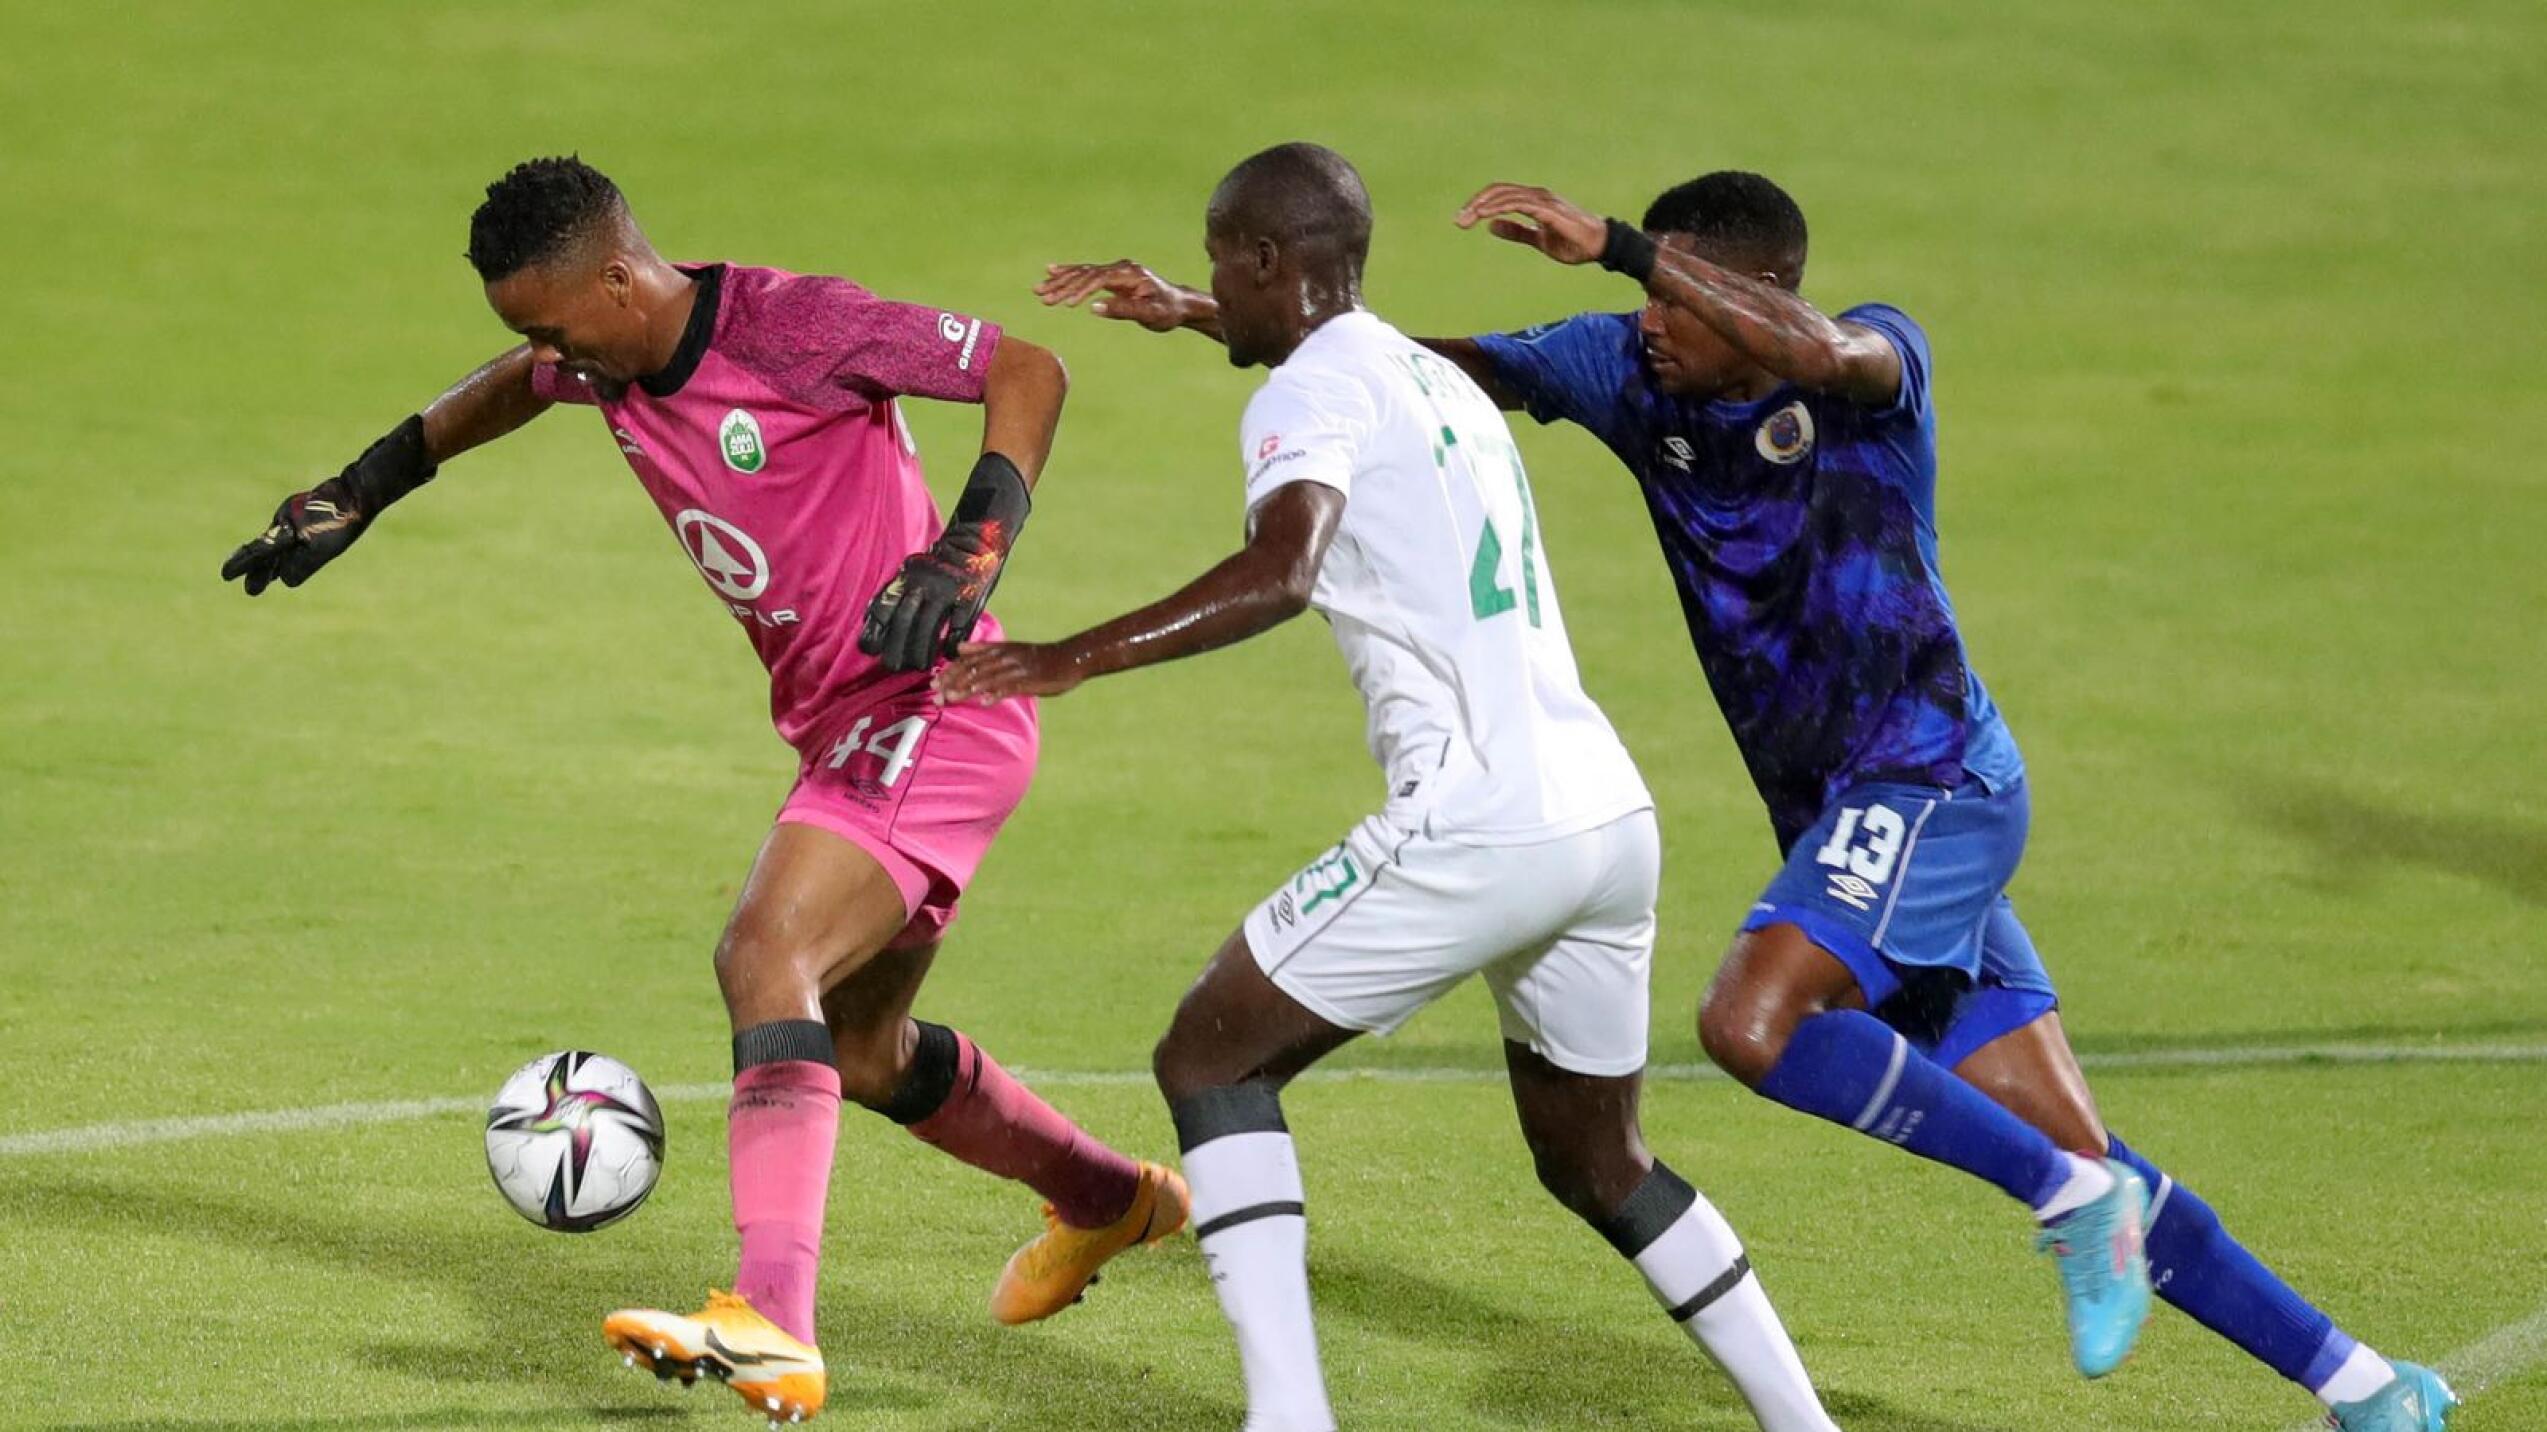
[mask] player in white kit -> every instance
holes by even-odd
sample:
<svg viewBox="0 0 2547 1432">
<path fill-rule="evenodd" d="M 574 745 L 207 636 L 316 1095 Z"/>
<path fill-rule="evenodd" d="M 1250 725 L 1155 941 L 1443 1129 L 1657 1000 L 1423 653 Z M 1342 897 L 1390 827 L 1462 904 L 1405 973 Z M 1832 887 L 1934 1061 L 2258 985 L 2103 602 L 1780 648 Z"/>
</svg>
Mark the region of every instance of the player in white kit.
<svg viewBox="0 0 2547 1432">
<path fill-rule="evenodd" d="M 1362 1032 L 1387 1033 L 1468 975 L 1483 975 L 1498 1000 L 1513 1092 L 1542 1183 L 1635 1263 L 1663 1304 L 1725 1368 L 1768 1432 L 1826 1432 L 1831 1426 L 1734 1233 L 1702 1196 L 1645 1151 L 1637 1121 L 1660 852 L 1651 799 L 1615 732 L 1579 684 L 1518 452 L 1498 411 L 1468 378 L 1360 306 L 1371 213 L 1359 176 L 1331 150 L 1293 143 L 1250 157 L 1221 182 L 1206 214 L 1212 297 L 1178 291 L 1180 303 L 1210 303 L 1233 365 L 1274 367 L 1242 425 L 1249 535 L 1245 547 L 1167 599 L 1057 643 L 973 643 L 937 680 L 948 702 L 1063 694 L 1084 679 L 1204 651 L 1254 635 L 1311 607 L 1327 618 L 1369 711 L 1368 741 L 1388 780 L 1385 805 L 1250 912 L 1183 1001 L 1154 1061 L 1180 1137 L 1195 1227 L 1245 1364 L 1251 1432 L 1327 1432 L 1335 1426 L 1318 1363 L 1306 1278 L 1304 1195 L 1279 1096 L 1288 1079 Z"/>
</svg>

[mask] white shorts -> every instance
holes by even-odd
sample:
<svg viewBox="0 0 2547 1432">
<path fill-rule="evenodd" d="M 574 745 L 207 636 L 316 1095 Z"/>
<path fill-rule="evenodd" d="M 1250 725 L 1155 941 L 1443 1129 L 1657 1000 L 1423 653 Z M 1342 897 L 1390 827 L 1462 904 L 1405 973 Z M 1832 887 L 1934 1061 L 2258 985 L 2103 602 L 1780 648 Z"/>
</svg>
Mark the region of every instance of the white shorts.
<svg viewBox="0 0 2547 1432">
<path fill-rule="evenodd" d="M 1615 1077 L 1640 1070 L 1646 1059 L 1661 842 L 1652 810 L 1640 810 L 1586 831 L 1531 845 L 1468 845 L 1409 832 L 1373 816 L 1250 912 L 1242 927 L 1250 952 L 1275 985 L 1316 1015 L 1341 1027 L 1385 1035 L 1470 974 L 1483 974 L 1499 1006 L 1502 1034 L 1570 1072 Z"/>
</svg>

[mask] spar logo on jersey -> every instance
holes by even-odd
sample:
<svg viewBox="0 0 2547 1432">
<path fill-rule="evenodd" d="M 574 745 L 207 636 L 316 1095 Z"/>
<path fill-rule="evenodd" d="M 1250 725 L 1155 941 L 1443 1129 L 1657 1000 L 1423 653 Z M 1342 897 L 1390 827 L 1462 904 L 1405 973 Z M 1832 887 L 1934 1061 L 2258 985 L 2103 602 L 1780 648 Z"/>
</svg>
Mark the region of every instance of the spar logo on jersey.
<svg viewBox="0 0 2547 1432">
<path fill-rule="evenodd" d="M 681 511 L 674 519 L 675 534 L 706 581 L 736 617 L 768 629 L 796 625 L 800 617 L 793 608 L 763 612 L 751 604 L 768 590 L 771 571 L 764 551 L 754 539 L 734 525 L 703 510 L 694 508 Z"/>
<path fill-rule="evenodd" d="M 1809 455 L 1814 441 L 1814 428 L 1809 412 L 1800 400 L 1782 408 L 1762 422 L 1755 432 L 1755 448 L 1764 459 L 1780 465 L 1793 465 Z"/>
<path fill-rule="evenodd" d="M 765 553 L 751 537 L 733 525 L 701 509 L 684 509 L 675 519 L 676 534 L 705 579 L 720 595 L 734 601 L 751 601 L 768 589 L 769 573 Z"/>
<path fill-rule="evenodd" d="M 720 454 L 728 467 L 740 473 L 750 474 L 760 471 L 765 464 L 767 455 L 761 428 L 752 414 L 738 408 L 730 411 L 721 422 L 718 435 Z"/>
</svg>

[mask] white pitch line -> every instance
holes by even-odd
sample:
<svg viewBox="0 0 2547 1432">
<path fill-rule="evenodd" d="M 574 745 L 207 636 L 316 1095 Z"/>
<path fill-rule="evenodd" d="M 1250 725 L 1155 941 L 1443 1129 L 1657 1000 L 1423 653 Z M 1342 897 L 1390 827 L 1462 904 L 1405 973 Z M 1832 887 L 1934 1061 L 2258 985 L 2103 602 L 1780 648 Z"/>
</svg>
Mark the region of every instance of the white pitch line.
<svg viewBox="0 0 2547 1432">
<path fill-rule="evenodd" d="M 2491 1388 L 2527 1372 L 2547 1361 L 2547 1307 L 2542 1307 L 2527 1318 L 2501 1326 L 2474 1343 L 2450 1353 L 2432 1365 L 2463 1402 L 2471 1402 Z M 2288 1432 L 2323 1432 L 2325 1424 L 2322 1417 L 2294 1425 Z"/>
<path fill-rule="evenodd" d="M 0 1159 L 80 1153 L 189 1140 L 357 1127 L 484 1111 L 484 1099 L 438 1098 L 352 1103 L 215 1115 L 92 1124 L 0 1136 Z M 2081 1063 L 2089 1070 L 2229 1069 L 2325 1065 L 2547 1063 L 2547 1044 L 2400 1045 L 2396 1044 L 2326 1044 L 2132 1052 L 2082 1056 Z M 1313 1069 L 1302 1078 L 1314 1083 L 1463 1084 L 1501 1083 L 1503 1071 L 1476 1067 Z M 1152 1075 L 1137 1070 L 1020 1070 L 1013 1071 L 1024 1083 L 1049 1087 L 1147 1086 Z M 663 1103 L 720 1101 L 730 1095 L 729 1083 L 669 1085 L 655 1091 Z M 1701 1064 L 1650 1065 L 1646 1077 L 1654 1082 L 1694 1082 L 1724 1078 L 1720 1070 Z"/>
<path fill-rule="evenodd" d="M 393 1122 L 484 1110 L 485 1099 L 439 1099 L 354 1103 L 218 1115 L 85 1125 L 0 1137 L 0 1156 L 19 1157 L 81 1152 L 192 1139 L 230 1137 L 267 1132 L 303 1132 Z"/>
</svg>

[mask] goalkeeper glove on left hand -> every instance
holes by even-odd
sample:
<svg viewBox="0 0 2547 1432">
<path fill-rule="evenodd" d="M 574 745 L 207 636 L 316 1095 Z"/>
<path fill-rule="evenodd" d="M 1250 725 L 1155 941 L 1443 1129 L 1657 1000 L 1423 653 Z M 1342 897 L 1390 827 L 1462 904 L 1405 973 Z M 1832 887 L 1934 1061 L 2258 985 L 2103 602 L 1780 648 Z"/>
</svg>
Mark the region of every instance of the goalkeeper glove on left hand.
<svg viewBox="0 0 2547 1432">
<path fill-rule="evenodd" d="M 1030 491 L 1015 464 L 1002 454 L 986 451 L 977 462 L 948 527 L 933 548 L 907 558 L 896 576 L 871 602 L 859 640 L 859 650 L 880 659 L 888 671 L 926 670 L 969 638 L 988 601 L 1031 506 Z"/>
</svg>

